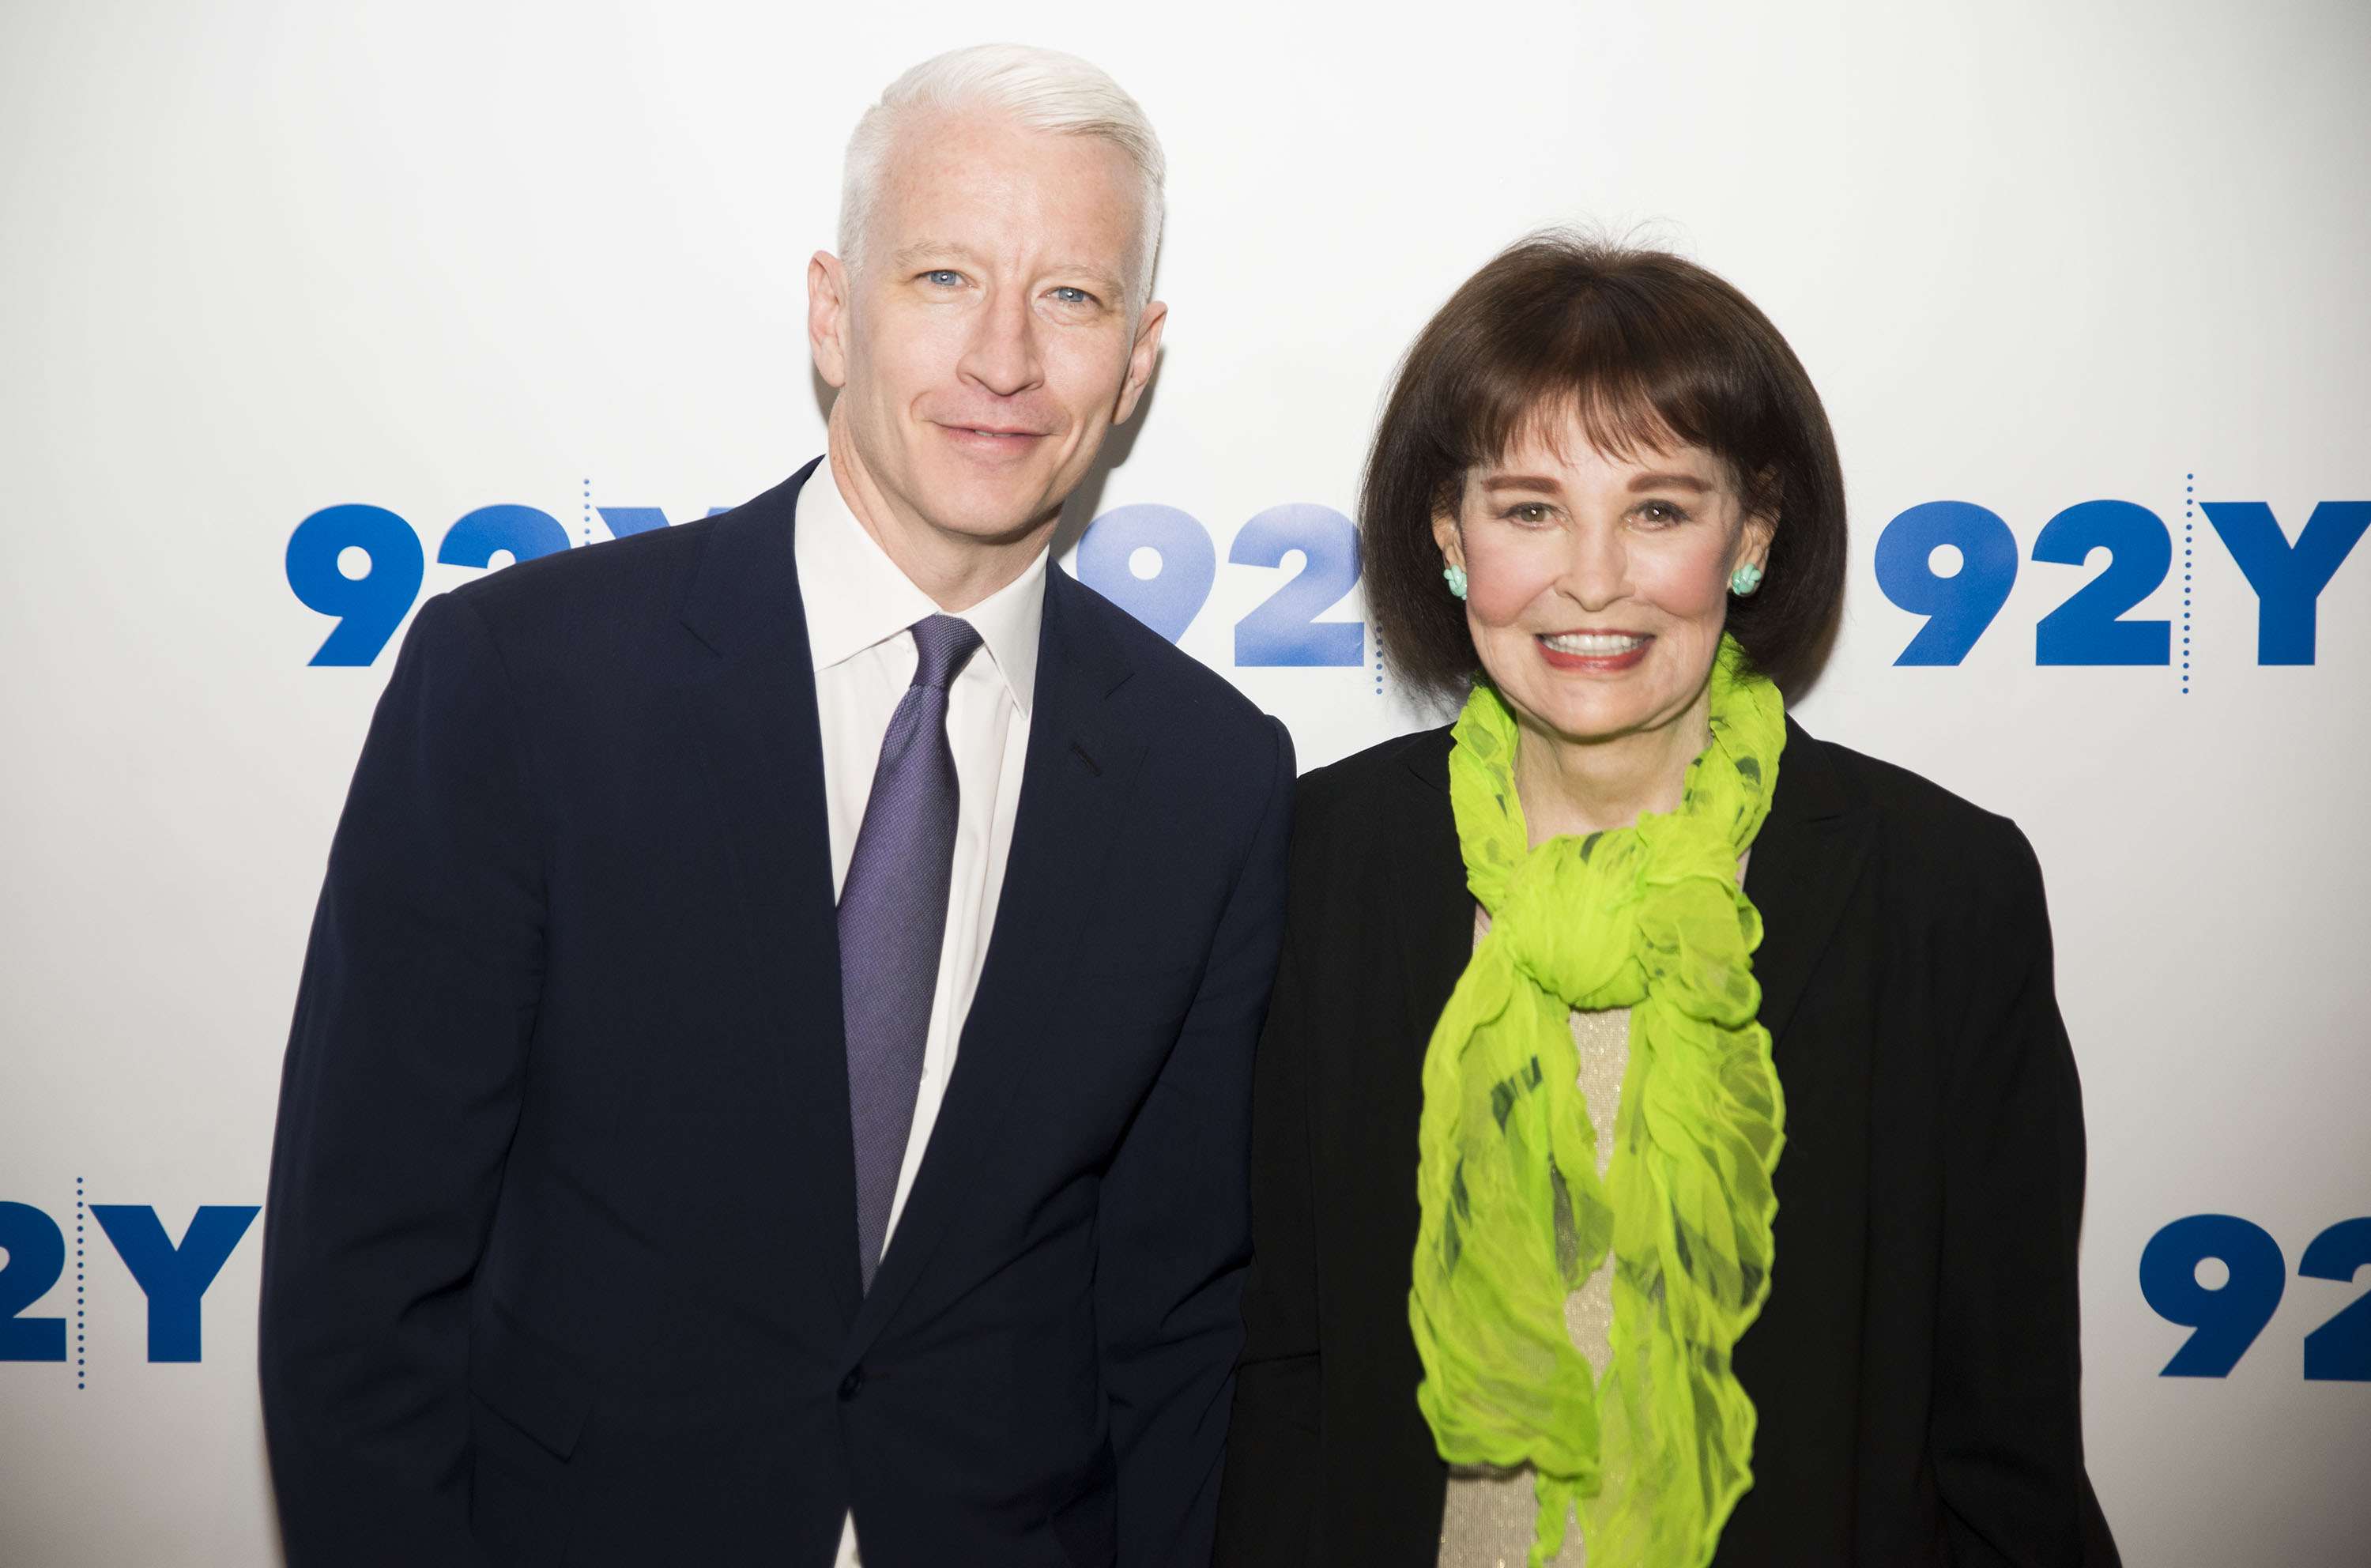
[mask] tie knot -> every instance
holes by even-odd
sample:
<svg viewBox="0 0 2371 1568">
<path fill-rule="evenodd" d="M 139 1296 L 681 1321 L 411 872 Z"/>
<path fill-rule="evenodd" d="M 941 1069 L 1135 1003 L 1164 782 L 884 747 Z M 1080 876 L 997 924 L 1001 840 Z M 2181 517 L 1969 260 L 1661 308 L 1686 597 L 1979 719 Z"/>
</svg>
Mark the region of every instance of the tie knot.
<svg viewBox="0 0 2371 1568">
<path fill-rule="evenodd" d="M 936 614 L 914 624 L 911 628 L 919 656 L 913 686 L 944 690 L 981 643 L 980 635 L 969 623 L 958 617 Z"/>
</svg>

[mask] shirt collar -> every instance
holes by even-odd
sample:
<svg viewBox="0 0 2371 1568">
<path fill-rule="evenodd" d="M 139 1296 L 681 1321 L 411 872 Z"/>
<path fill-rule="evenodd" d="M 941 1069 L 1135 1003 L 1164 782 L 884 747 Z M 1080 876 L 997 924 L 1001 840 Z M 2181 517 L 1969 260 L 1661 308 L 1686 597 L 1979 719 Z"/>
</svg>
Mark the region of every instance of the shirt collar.
<svg viewBox="0 0 2371 1568">
<path fill-rule="evenodd" d="M 840 491 L 827 456 L 799 491 L 792 540 L 815 670 L 820 673 L 908 630 L 916 621 L 941 612 L 935 603 L 906 576 L 854 515 Z M 1041 549 L 1020 577 L 959 616 L 975 628 L 1021 713 L 1027 717 L 1032 705 L 1042 622 L 1047 553 Z"/>
</svg>

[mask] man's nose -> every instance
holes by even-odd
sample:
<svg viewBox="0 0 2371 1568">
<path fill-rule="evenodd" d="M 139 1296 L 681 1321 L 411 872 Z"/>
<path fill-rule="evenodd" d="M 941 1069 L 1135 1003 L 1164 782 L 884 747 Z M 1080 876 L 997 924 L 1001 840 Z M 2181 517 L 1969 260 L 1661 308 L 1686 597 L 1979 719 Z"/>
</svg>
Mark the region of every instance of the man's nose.
<svg viewBox="0 0 2371 1568">
<path fill-rule="evenodd" d="M 1024 291 L 1002 289 L 994 291 L 985 309 L 975 318 L 975 328 L 958 369 L 962 375 L 999 397 L 1012 397 L 1038 384 L 1041 376 L 1034 318 Z"/>
</svg>

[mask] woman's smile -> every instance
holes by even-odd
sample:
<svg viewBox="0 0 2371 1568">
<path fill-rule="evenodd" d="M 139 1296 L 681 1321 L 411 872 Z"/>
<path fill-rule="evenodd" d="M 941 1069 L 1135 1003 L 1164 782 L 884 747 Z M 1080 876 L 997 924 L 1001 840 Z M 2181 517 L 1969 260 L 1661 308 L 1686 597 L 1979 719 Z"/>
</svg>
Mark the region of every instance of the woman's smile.
<svg viewBox="0 0 2371 1568">
<path fill-rule="evenodd" d="M 1655 640 L 1651 634 L 1578 630 L 1534 634 L 1544 660 L 1552 669 L 1599 674 L 1613 674 L 1635 668 L 1646 658 Z"/>
</svg>

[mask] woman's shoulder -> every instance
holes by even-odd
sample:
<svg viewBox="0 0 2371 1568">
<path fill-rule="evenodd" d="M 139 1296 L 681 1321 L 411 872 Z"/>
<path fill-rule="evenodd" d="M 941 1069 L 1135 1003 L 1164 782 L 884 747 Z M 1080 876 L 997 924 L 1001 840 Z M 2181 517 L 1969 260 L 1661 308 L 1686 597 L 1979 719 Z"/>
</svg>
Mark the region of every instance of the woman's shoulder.
<svg viewBox="0 0 2371 1568">
<path fill-rule="evenodd" d="M 1841 744 L 1813 736 L 1791 718 L 1787 721 L 1788 737 L 1781 763 L 1782 781 L 1789 771 L 1823 770 L 1833 776 L 1833 782 L 1843 792 L 1908 824 L 1945 831 L 1975 832 L 2016 831 L 2009 819 L 1992 812 L 1908 768 Z"/>
<path fill-rule="evenodd" d="M 1463 897 L 1464 874 L 1448 790 L 1449 730 L 1445 727 L 1395 737 L 1301 776 L 1298 782 L 1290 871 L 1298 908 L 1311 917 L 1359 928 L 1387 912 L 1366 906 L 1377 900 L 1454 903 Z"/>
<path fill-rule="evenodd" d="M 1447 725 L 1396 736 L 1301 776 L 1297 783 L 1296 833 L 1324 833 L 1374 820 L 1412 799 L 1424 800 L 1428 785 L 1446 810 L 1451 729 Z"/>
<path fill-rule="evenodd" d="M 1921 774 L 1840 744 L 1814 738 L 1790 718 L 1773 814 L 1796 823 L 1857 817 L 1873 826 L 1884 845 L 1886 860 L 1896 871 L 1938 895 L 1982 898 L 1987 893 L 2014 901 L 2041 894 L 2041 869 L 2030 842 L 2013 820 L 1970 801 Z"/>
</svg>

